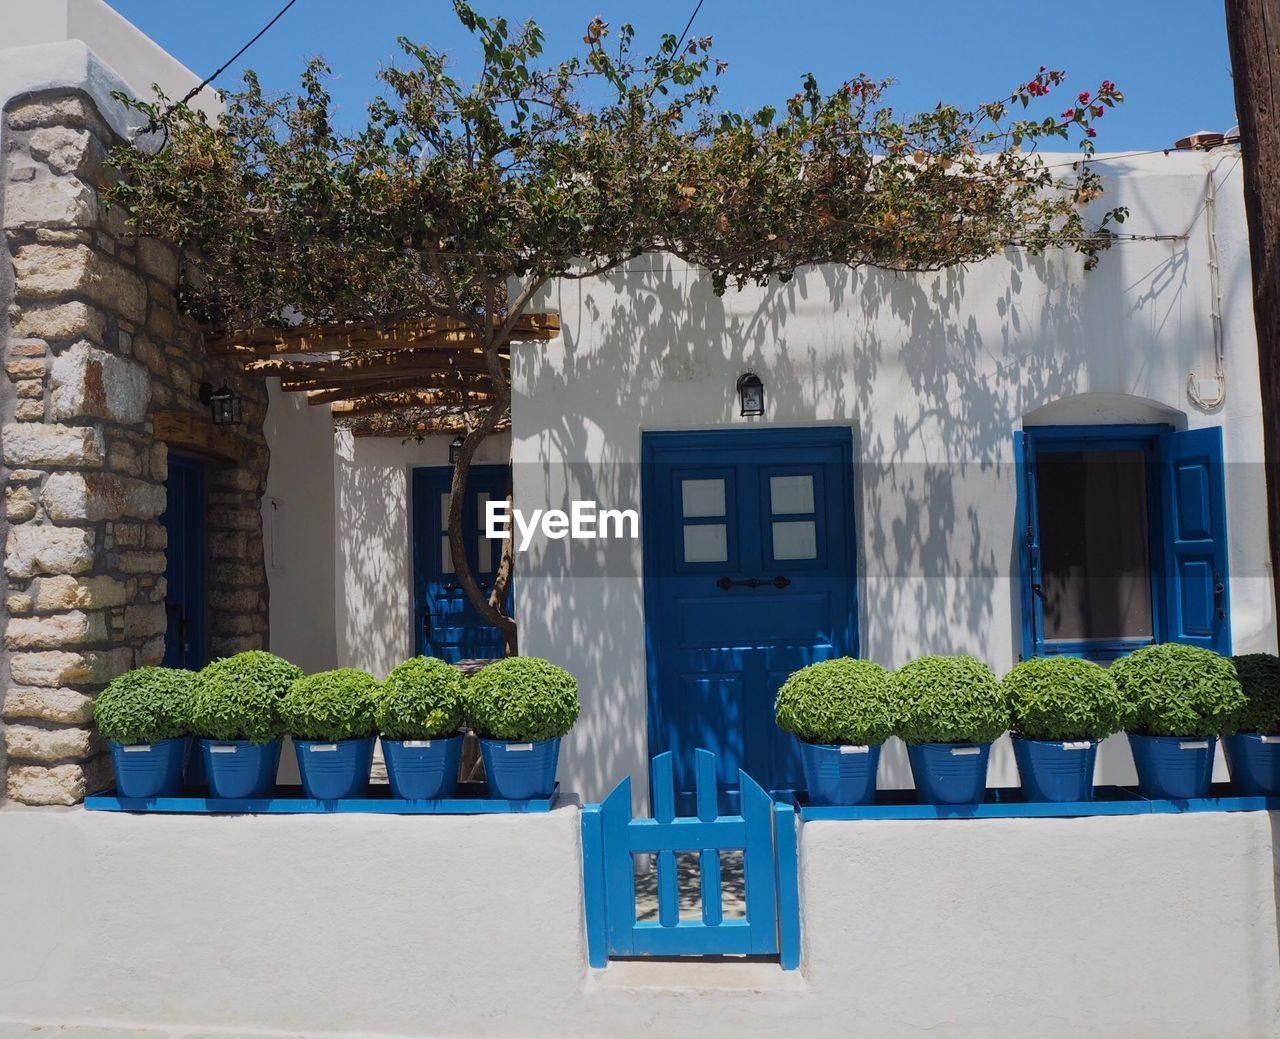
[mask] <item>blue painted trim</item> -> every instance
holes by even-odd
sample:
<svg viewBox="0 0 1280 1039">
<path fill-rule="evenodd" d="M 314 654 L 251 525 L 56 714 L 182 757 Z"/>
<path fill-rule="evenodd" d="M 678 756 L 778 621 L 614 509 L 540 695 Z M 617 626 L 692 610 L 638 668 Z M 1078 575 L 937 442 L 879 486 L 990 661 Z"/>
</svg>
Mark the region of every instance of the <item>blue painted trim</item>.
<svg viewBox="0 0 1280 1039">
<path fill-rule="evenodd" d="M 607 912 L 603 823 L 600 804 L 589 804 L 582 808 L 582 849 L 586 932 L 589 964 L 595 968 L 604 968 L 608 963 L 607 933 Z"/>
<path fill-rule="evenodd" d="M 776 802 L 773 807 L 774 824 L 780 967 L 785 970 L 797 969 L 801 963 L 802 948 L 797 827 L 797 817 L 793 805 Z"/>
<path fill-rule="evenodd" d="M 1144 798 L 1135 789 L 1114 787 L 1094 787 L 1094 801 L 1056 803 L 1023 801 L 1020 788 L 988 788 L 985 802 L 975 805 L 916 804 L 912 791 L 880 791 L 881 803 L 859 806 L 820 806 L 798 805 L 802 821 L 834 820 L 843 821 L 996 818 L 1071 818 L 1080 817 L 1194 813 L 1198 812 L 1272 810 L 1280 809 L 1280 797 L 1232 795 L 1230 784 L 1215 785 L 1212 797 L 1192 800 L 1161 800 Z"/>
<path fill-rule="evenodd" d="M 1143 424 L 1064 425 L 1024 426 L 1022 432 L 1039 441 L 1074 440 L 1085 442 L 1124 439 L 1138 440 L 1157 438 L 1174 430 L 1170 424 L 1147 423 Z"/>
<path fill-rule="evenodd" d="M 117 797 L 113 792 L 87 796 L 84 803 L 87 810 L 180 814 L 384 814 L 429 815 L 520 814 L 549 812 L 560 803 L 559 784 L 548 799 L 508 800 L 475 797 L 426 800 L 402 800 L 387 795 L 335 800 L 320 800 L 303 797 L 298 787 L 280 787 L 270 796 L 262 798 L 223 799 L 200 796 L 163 797 L 151 799 Z"/>
</svg>

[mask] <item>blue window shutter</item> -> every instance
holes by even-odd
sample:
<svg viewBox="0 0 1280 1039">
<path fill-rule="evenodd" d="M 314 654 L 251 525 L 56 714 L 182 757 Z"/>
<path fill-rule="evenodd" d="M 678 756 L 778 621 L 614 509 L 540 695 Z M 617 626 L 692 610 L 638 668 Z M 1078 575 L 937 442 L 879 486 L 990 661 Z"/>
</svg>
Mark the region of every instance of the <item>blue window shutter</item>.
<svg viewBox="0 0 1280 1039">
<path fill-rule="evenodd" d="M 1036 604 L 1032 589 L 1038 578 L 1035 569 L 1034 519 L 1036 506 L 1034 499 L 1034 449 L 1026 432 L 1015 433 L 1015 452 L 1017 491 L 1016 530 L 1015 535 L 1019 552 L 1019 578 L 1022 640 L 1021 659 L 1027 660 L 1041 653 L 1041 646 L 1037 645 Z"/>
<path fill-rule="evenodd" d="M 1161 440 L 1161 479 L 1163 555 L 1163 585 L 1167 640 L 1204 647 L 1226 654 L 1231 653 L 1225 489 L 1221 428 L 1211 427 L 1164 434 Z"/>
</svg>

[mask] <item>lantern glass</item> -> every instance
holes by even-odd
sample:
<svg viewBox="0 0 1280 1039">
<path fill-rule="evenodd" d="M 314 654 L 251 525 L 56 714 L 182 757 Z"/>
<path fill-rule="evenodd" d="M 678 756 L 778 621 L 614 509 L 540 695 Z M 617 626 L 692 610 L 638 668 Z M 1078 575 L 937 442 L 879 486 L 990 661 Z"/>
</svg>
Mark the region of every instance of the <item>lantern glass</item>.
<svg viewBox="0 0 1280 1039">
<path fill-rule="evenodd" d="M 215 425 L 223 426 L 238 425 L 242 420 L 241 399 L 225 384 L 215 391 L 210 384 L 203 384 L 200 389 L 200 399 L 210 407 L 212 420 Z"/>
<path fill-rule="evenodd" d="M 745 417 L 754 416 L 760 416 L 765 413 L 764 394 L 764 387 L 760 378 L 753 372 L 748 371 L 738 379 L 737 388 L 740 399 L 740 414 Z"/>
<path fill-rule="evenodd" d="M 463 437 L 459 435 L 452 440 L 449 446 L 449 463 L 456 466 L 459 460 L 464 441 Z"/>
</svg>

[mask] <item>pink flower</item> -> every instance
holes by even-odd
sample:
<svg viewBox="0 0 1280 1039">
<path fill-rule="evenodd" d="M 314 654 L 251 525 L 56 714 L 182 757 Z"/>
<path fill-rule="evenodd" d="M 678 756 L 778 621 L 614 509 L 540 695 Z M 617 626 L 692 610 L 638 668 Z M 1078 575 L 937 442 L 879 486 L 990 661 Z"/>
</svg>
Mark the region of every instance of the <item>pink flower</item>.
<svg viewBox="0 0 1280 1039">
<path fill-rule="evenodd" d="M 1062 119 L 1073 119 L 1076 115 L 1076 110 L 1073 108 L 1067 108 L 1062 113 Z"/>
<path fill-rule="evenodd" d="M 1089 137 L 1093 138 L 1097 136 L 1097 131 L 1093 127 L 1089 127 L 1086 132 Z"/>
<path fill-rule="evenodd" d="M 1094 106 L 1092 109 L 1092 113 L 1095 118 L 1099 118 L 1103 117 L 1105 110 L 1102 106 Z"/>
<path fill-rule="evenodd" d="M 1086 105 L 1089 103 L 1091 95 L 1089 91 L 1084 91 L 1079 94 L 1078 99 L 1080 105 Z"/>
</svg>

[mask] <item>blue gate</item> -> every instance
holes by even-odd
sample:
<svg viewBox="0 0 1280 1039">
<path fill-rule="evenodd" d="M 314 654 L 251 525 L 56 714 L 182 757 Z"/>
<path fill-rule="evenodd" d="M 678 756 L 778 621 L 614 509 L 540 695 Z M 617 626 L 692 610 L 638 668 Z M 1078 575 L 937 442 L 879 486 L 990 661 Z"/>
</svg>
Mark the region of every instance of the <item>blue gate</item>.
<svg viewBox="0 0 1280 1039">
<path fill-rule="evenodd" d="M 633 819 L 631 778 L 624 779 L 603 803 L 583 807 L 583 865 L 590 965 L 603 968 L 610 957 L 738 955 L 778 956 L 783 969 L 795 969 L 801 960 L 796 819 L 792 804 L 777 802 L 745 772 L 739 772 L 741 815 L 720 815 L 716 755 L 700 748 L 696 752 L 696 816 L 677 816 L 673 755 L 668 751 L 652 759 L 653 818 Z M 742 851 L 745 913 L 739 917 L 726 917 L 722 900 L 722 852 Z M 701 894 L 701 918 L 681 919 L 677 853 L 697 853 Z M 638 920 L 635 855 L 656 855 L 658 920 Z"/>
</svg>

